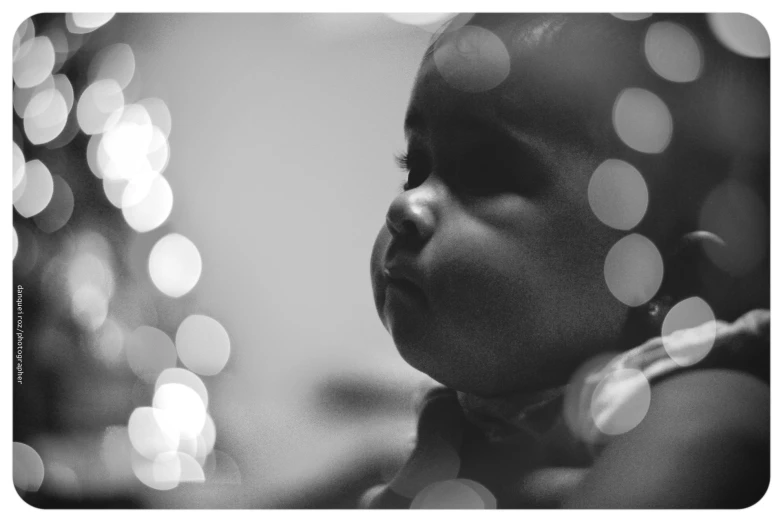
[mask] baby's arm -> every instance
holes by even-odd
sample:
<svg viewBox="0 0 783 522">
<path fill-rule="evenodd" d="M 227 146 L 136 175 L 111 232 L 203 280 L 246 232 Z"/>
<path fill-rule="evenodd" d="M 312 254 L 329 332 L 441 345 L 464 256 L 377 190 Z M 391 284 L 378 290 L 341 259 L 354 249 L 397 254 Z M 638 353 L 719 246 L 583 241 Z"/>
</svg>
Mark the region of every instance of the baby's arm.
<svg viewBox="0 0 783 522">
<path fill-rule="evenodd" d="M 768 385 L 746 373 L 724 370 L 701 370 L 681 374 L 654 385 L 650 408 L 643 422 L 628 433 L 613 440 L 605 449 L 582 483 L 567 500 L 563 508 L 742 508 L 754 504 L 763 496 L 769 483 L 770 449 L 770 401 Z"/>
</svg>

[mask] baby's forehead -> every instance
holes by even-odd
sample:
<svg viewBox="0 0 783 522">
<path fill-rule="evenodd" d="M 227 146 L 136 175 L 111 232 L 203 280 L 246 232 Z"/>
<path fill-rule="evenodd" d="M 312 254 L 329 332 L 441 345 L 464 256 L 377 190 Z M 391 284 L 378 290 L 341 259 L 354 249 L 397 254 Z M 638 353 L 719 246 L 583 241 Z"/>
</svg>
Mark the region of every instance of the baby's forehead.
<svg viewBox="0 0 783 522">
<path fill-rule="evenodd" d="M 434 42 L 422 63 L 410 104 L 411 113 L 426 113 L 434 123 L 479 116 L 487 121 L 502 120 L 540 135 L 551 135 L 586 142 L 611 131 L 610 119 L 601 117 L 610 113 L 615 96 L 633 73 L 634 64 L 623 56 L 625 47 L 632 47 L 632 36 L 621 27 L 606 35 L 605 21 L 597 19 L 575 20 L 564 15 L 488 15 L 472 17 L 469 24 L 447 30 Z"/>
</svg>

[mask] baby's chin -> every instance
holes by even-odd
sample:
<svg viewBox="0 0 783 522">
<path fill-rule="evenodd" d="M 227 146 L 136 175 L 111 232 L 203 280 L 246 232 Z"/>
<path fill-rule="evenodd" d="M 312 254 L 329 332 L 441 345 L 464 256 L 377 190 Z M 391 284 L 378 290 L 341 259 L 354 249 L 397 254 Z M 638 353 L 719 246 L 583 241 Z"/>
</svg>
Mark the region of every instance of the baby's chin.
<svg viewBox="0 0 783 522">
<path fill-rule="evenodd" d="M 455 390 L 487 397 L 516 392 L 526 382 L 530 383 L 532 376 L 525 375 L 524 369 L 514 368 L 510 361 L 487 350 L 469 349 L 465 347 L 456 347 L 451 343 L 447 343 L 431 334 L 427 336 L 429 343 L 422 338 L 410 339 L 399 333 L 394 338 L 395 344 L 401 356 L 408 364 L 440 383 Z"/>
</svg>

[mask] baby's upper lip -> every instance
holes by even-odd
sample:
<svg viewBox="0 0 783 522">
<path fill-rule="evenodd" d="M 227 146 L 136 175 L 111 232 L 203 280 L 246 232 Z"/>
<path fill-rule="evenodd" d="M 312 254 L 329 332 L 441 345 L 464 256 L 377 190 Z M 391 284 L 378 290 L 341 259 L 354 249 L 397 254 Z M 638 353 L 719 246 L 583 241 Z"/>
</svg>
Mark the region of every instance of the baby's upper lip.
<svg viewBox="0 0 783 522">
<path fill-rule="evenodd" d="M 383 274 L 387 279 L 401 281 L 406 281 L 421 289 L 421 285 L 418 273 L 413 264 L 397 259 L 393 259 L 385 263 L 383 267 Z"/>
</svg>

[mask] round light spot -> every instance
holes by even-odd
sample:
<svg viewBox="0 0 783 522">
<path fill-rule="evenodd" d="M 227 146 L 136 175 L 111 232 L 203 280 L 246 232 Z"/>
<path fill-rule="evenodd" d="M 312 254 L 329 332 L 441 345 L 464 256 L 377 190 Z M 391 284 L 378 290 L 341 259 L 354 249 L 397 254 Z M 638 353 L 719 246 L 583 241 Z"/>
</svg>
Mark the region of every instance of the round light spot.
<svg viewBox="0 0 783 522">
<path fill-rule="evenodd" d="M 592 176 L 588 188 L 588 200 L 592 210 L 598 219 L 608 226 L 622 230 L 629 230 L 636 226 L 642 219 L 646 212 L 648 204 L 648 189 L 644 179 L 637 169 L 625 161 L 614 159 L 608 159 L 598 166 Z"/>
<path fill-rule="evenodd" d="M 77 474 L 74 469 L 58 461 L 49 461 L 45 464 L 46 472 L 46 478 L 43 487 L 47 493 L 56 495 L 63 498 L 79 499 L 82 493 L 82 489 L 80 481 Z"/>
<path fill-rule="evenodd" d="M 706 357 L 714 344 L 717 332 L 717 323 L 711 307 L 702 299 L 698 297 L 691 297 L 680 302 L 670 309 L 663 322 L 661 334 L 664 346 L 669 356 L 680 366 L 691 366 Z"/>
<path fill-rule="evenodd" d="M 15 190 L 22 182 L 25 175 L 25 157 L 19 146 L 14 141 L 13 144 L 12 162 L 13 176 L 13 189 Z"/>
<path fill-rule="evenodd" d="M 113 18 L 115 13 L 66 13 L 65 18 L 66 26 L 70 32 L 77 34 L 82 34 L 91 32 L 104 25 Z"/>
<path fill-rule="evenodd" d="M 198 393 L 188 386 L 178 383 L 168 383 L 160 386 L 155 392 L 152 403 L 153 407 L 169 413 L 176 423 L 182 436 L 190 438 L 195 438 L 200 434 L 204 426 L 206 417 L 206 411 L 201 398 Z"/>
<path fill-rule="evenodd" d="M 65 127 L 68 116 L 68 110 L 66 101 L 63 96 L 57 89 L 53 88 L 51 92 L 42 92 L 34 96 L 25 110 L 23 125 L 28 140 L 33 144 L 38 145 L 50 142 L 60 134 Z"/>
<path fill-rule="evenodd" d="M 510 71 L 510 57 L 505 45 L 498 36 L 491 31 L 481 27 L 466 25 L 454 31 L 446 33 L 442 36 L 434 53 L 434 62 L 440 74 L 450 86 L 461 91 L 474 93 L 487 91 L 501 84 L 507 77 Z"/>
<path fill-rule="evenodd" d="M 46 93 L 48 97 L 53 97 L 56 87 L 54 77 L 50 75 L 42 82 L 34 87 L 22 89 L 17 86 L 13 87 L 13 105 L 15 113 L 21 118 L 24 118 L 26 113 L 31 116 L 37 115 L 37 112 L 27 111 L 28 106 L 33 98 L 42 93 Z M 37 111 L 40 111 L 47 106 L 48 98 L 39 99 L 37 106 Z"/>
<path fill-rule="evenodd" d="M 171 451 L 175 451 L 179 443 L 180 432 L 176 420 L 169 412 L 160 410 L 153 407 L 138 407 L 132 413 L 128 422 L 128 435 L 133 448 L 141 455 L 149 459 L 153 459 L 159 454 Z"/>
<path fill-rule="evenodd" d="M 195 374 L 183 368 L 167 368 L 160 373 L 155 383 L 156 392 L 162 385 L 175 383 L 184 385 L 190 388 L 197 393 L 201 400 L 205 409 L 208 407 L 208 393 L 205 385 L 201 379 Z"/>
<path fill-rule="evenodd" d="M 152 124 L 162 131 L 163 134 L 167 139 L 171 131 L 171 114 L 165 102 L 161 99 L 152 97 L 153 98 L 146 98 L 135 103 L 144 108 L 149 115 Z"/>
<path fill-rule="evenodd" d="M 770 54 L 770 39 L 767 31 L 760 21 L 749 15 L 742 13 L 711 13 L 707 15 L 709 24 L 717 39 L 727 48 L 733 52 L 746 57 L 755 58 L 768 58 Z"/>
<path fill-rule="evenodd" d="M 647 90 L 639 88 L 629 88 L 622 91 L 615 102 L 613 110 L 613 122 L 615 130 L 624 143 L 635 150 L 646 153 L 661 153 L 668 145 L 672 135 L 673 127 L 671 115 L 666 105 L 658 96 Z"/>
<path fill-rule="evenodd" d="M 18 249 L 18 238 L 17 233 L 15 227 L 12 227 L 12 259 L 16 258 L 16 254 Z"/>
<path fill-rule="evenodd" d="M 39 229 L 47 233 L 52 233 L 60 229 L 67 223 L 71 216 L 74 208 L 74 197 L 69 185 L 62 177 L 56 175 L 52 176 L 53 184 L 53 194 L 49 204 L 42 212 L 36 215 L 33 219 Z"/>
<path fill-rule="evenodd" d="M 112 127 L 106 131 L 99 143 L 96 154 L 100 172 L 104 178 L 116 180 L 122 179 L 131 180 L 137 177 L 147 175 L 149 180 L 154 172 L 149 157 L 153 147 L 158 148 L 162 146 L 159 142 L 160 138 L 156 138 L 156 134 L 149 115 L 144 107 L 136 104 L 124 106 L 110 118 L 113 122 Z"/>
<path fill-rule="evenodd" d="M 590 408 L 595 424 L 600 431 L 607 435 L 618 435 L 626 433 L 636 427 L 644 418 L 648 412 L 651 400 L 651 391 L 649 383 L 641 371 L 633 369 L 619 369 L 604 377 L 595 389 L 592 398 Z"/>
<path fill-rule="evenodd" d="M 151 183 L 147 195 L 137 204 L 130 206 L 123 206 L 122 211 L 125 219 L 129 226 L 138 232 L 148 232 L 158 227 L 166 221 L 173 207 L 173 194 L 170 186 L 167 180 L 162 176 L 157 173 Z M 124 190 L 123 195 L 128 191 Z"/>
<path fill-rule="evenodd" d="M 118 322 L 108 317 L 97 331 L 90 344 L 93 354 L 102 361 L 109 367 L 117 367 L 124 359 L 123 350 L 126 332 Z"/>
<path fill-rule="evenodd" d="M 409 509 L 485 509 L 485 504 L 484 500 L 466 481 L 460 480 L 448 480 L 431 484 L 423 489 L 413 500 Z"/>
<path fill-rule="evenodd" d="M 104 178 L 102 184 L 104 193 L 111 204 L 116 207 L 122 209 L 122 200 L 125 189 L 129 185 L 129 180 L 115 180 Z"/>
<path fill-rule="evenodd" d="M 765 257 L 769 247 L 769 217 L 766 205 L 751 187 L 739 181 L 731 179 L 718 185 L 707 197 L 700 212 L 699 228 L 714 233 L 725 242 L 725 247 L 713 241 L 705 244 L 704 250 L 713 263 L 731 275 L 740 276 L 747 274 L 757 267 Z"/>
<path fill-rule="evenodd" d="M 165 333 L 153 327 L 147 326 L 140 326 L 127 337 L 124 348 L 128 362 L 133 372 L 140 378 L 150 383 L 154 381 L 162 371 L 176 365 L 176 350 L 172 341 Z"/>
<path fill-rule="evenodd" d="M 612 247 L 607 255 L 604 267 L 604 274 L 606 283 L 609 289 L 616 298 L 626 305 L 632 307 L 642 305 L 655 296 L 662 282 L 663 276 L 663 260 L 658 250 L 650 240 L 640 234 L 631 234 L 621 239 Z"/>
<path fill-rule="evenodd" d="M 108 298 L 113 295 L 115 284 L 113 271 L 105 256 L 106 252 L 101 252 L 100 247 L 92 248 L 98 245 L 80 245 L 79 251 L 70 259 L 67 267 L 66 278 L 69 293 L 73 294 L 84 286 L 91 286 Z"/>
<path fill-rule="evenodd" d="M 571 432 L 582 440 L 589 443 L 594 441 L 596 429 L 590 410 L 590 405 L 595 387 L 599 381 L 597 377 L 618 354 L 607 352 L 594 356 L 581 365 L 572 375 L 566 388 L 563 403 L 564 420 Z"/>
<path fill-rule="evenodd" d="M 203 469 L 196 459 L 192 456 L 182 452 L 178 452 L 177 456 L 179 460 L 181 472 L 180 477 L 180 483 L 201 483 L 205 482 L 205 475 Z"/>
<path fill-rule="evenodd" d="M 100 451 L 101 459 L 111 479 L 120 480 L 132 475 L 131 461 L 132 447 L 127 426 L 114 425 L 106 427 L 101 443 L 101 447 Z"/>
<path fill-rule="evenodd" d="M 73 106 L 74 100 L 74 93 L 72 85 L 67 76 L 63 74 L 58 74 L 53 76 L 54 86 L 63 97 L 66 103 L 67 111 L 65 112 L 70 112 Z"/>
<path fill-rule="evenodd" d="M 13 442 L 13 478 L 14 486 L 21 490 L 29 492 L 36 492 L 40 487 L 44 478 L 44 467 L 42 459 L 35 449 L 25 444 L 17 442 Z"/>
<path fill-rule="evenodd" d="M 230 351 L 230 342 L 228 334 L 221 324 L 214 319 L 203 315 L 190 315 L 180 325 L 176 334 L 176 346 L 179 357 L 188 368 L 196 373 L 203 375 L 215 375 L 223 369 L 229 359 Z"/>
<path fill-rule="evenodd" d="M 231 456 L 224 452 L 215 449 L 207 458 L 203 468 L 209 484 L 222 484 L 227 485 L 232 484 L 237 485 L 241 484 L 241 473 L 239 467 Z"/>
<path fill-rule="evenodd" d="M 32 19 L 28 18 L 22 22 L 14 33 L 12 45 L 14 60 L 21 46 L 21 45 L 35 37 L 35 28 Z"/>
<path fill-rule="evenodd" d="M 88 72 L 88 82 L 110 79 L 115 81 L 124 89 L 129 85 L 135 71 L 135 58 L 131 48 L 128 44 L 122 43 L 119 43 L 108 46 L 95 55 L 90 64 Z"/>
<path fill-rule="evenodd" d="M 43 210 L 49 203 L 52 197 L 54 189 L 53 180 L 49 170 L 41 161 L 36 159 L 26 163 L 25 168 L 25 186 L 18 198 L 14 193 L 14 206 L 19 214 L 28 218 L 37 214 Z"/>
<path fill-rule="evenodd" d="M 651 13 L 610 13 L 615 17 L 622 20 L 627 21 L 637 21 L 645 19 L 651 16 Z"/>
<path fill-rule="evenodd" d="M 454 13 L 384 13 L 387 17 L 399 23 L 406 25 L 413 25 L 431 32 L 440 28 Z"/>
<path fill-rule="evenodd" d="M 52 72 L 55 60 L 55 55 L 54 48 L 49 38 L 42 36 L 38 36 L 27 41 L 20 45 L 19 49 L 14 57 L 13 64 L 13 79 L 16 85 L 21 88 L 31 88 L 43 82 Z"/>
<path fill-rule="evenodd" d="M 428 464 L 426 469 L 422 469 L 420 473 L 404 481 L 390 483 L 390 489 L 396 493 L 407 498 L 414 498 L 428 486 L 435 482 L 446 481 L 450 481 L 457 478 L 458 473 L 460 466 L 460 459 L 458 453 L 450 446 L 445 444 L 433 449 L 432 453 L 428 455 Z"/>
<path fill-rule="evenodd" d="M 93 331 L 100 327 L 106 319 L 108 314 L 108 299 L 105 293 L 100 289 L 92 285 L 84 285 L 77 289 L 72 296 L 72 312 L 75 319 L 86 329 Z"/>
<path fill-rule="evenodd" d="M 152 281 L 159 290 L 170 297 L 180 297 L 191 291 L 200 278 L 202 266 L 201 257 L 195 245 L 187 238 L 179 234 L 169 234 L 158 241 L 154 246 L 150 254 L 148 266 Z"/>
<path fill-rule="evenodd" d="M 112 126 L 116 121 L 124 104 L 124 97 L 121 86 L 114 80 L 108 79 L 95 82 L 88 86 L 80 96 L 77 106 L 77 120 L 82 130 L 87 134 L 95 134 L 103 132 Z"/>
<path fill-rule="evenodd" d="M 142 483 L 151 488 L 161 491 L 167 491 L 175 488 L 179 485 L 182 472 L 181 462 L 176 451 L 167 451 L 150 458 L 146 458 L 137 454 L 133 454 L 131 464 L 134 474 Z"/>
<path fill-rule="evenodd" d="M 678 24 L 670 22 L 656 22 L 649 27 L 645 38 L 645 54 L 649 64 L 655 72 L 665 79 L 675 82 L 689 82 L 698 78 L 701 72 L 702 64 L 701 50 L 695 37 L 684 27 Z"/>
</svg>

